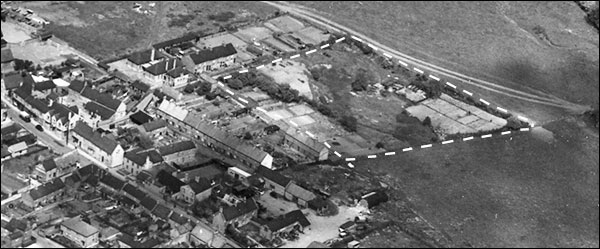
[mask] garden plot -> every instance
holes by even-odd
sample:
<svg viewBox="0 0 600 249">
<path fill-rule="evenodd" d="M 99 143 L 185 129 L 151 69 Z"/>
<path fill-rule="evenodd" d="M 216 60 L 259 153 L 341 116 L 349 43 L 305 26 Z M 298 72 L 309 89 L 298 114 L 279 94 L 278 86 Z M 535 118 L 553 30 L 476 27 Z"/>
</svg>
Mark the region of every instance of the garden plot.
<svg viewBox="0 0 600 249">
<path fill-rule="evenodd" d="M 267 27 L 271 29 L 275 32 L 285 32 L 283 33 L 293 32 L 301 29 L 304 28 L 304 24 L 301 22 L 287 15 L 285 16 L 278 17 L 268 21 L 263 24 Z"/>
<path fill-rule="evenodd" d="M 290 122 L 294 122 L 296 124 L 301 127 L 304 126 L 314 123 L 315 121 L 314 119 L 307 115 L 303 115 L 305 116 L 301 116 L 295 117 L 289 120 Z"/>
<path fill-rule="evenodd" d="M 267 115 L 274 120 L 277 120 L 290 118 L 294 117 L 294 114 L 284 109 L 277 109 L 279 110 L 275 110 L 268 112 L 267 111 Z"/>
<path fill-rule="evenodd" d="M 313 113 L 314 111 L 313 109 L 305 104 L 300 104 L 290 107 L 288 107 L 288 109 L 297 115 L 305 115 Z"/>
<path fill-rule="evenodd" d="M 281 84 L 289 84 L 291 88 L 297 90 L 299 94 L 307 97 L 312 100 L 312 95 L 307 70 L 304 64 L 290 60 L 287 60 L 282 62 L 278 63 L 274 66 L 271 64 L 259 69 L 260 72 L 272 78 L 276 83 Z"/>
<path fill-rule="evenodd" d="M 506 120 L 492 115 L 475 107 L 451 98 L 450 96 L 443 94 L 439 99 L 429 99 L 422 102 L 421 104 L 407 108 L 407 111 L 422 121 L 426 118 L 429 117 L 433 126 L 441 129 L 443 133 L 447 134 L 468 133 L 472 133 L 480 131 L 487 131 L 497 129 L 506 125 Z"/>
<path fill-rule="evenodd" d="M 291 52 L 296 51 L 295 49 L 284 43 L 272 37 L 270 37 L 266 39 L 265 38 L 264 43 L 275 49 L 279 50 L 283 52 Z"/>
<path fill-rule="evenodd" d="M 4 36 L 2 37 L 9 43 L 19 43 L 27 40 L 32 38 L 27 34 L 27 33 L 23 31 L 21 27 L 18 27 L 18 24 L 7 22 L 2 22 L 1 24 L 1 28 Z"/>
<path fill-rule="evenodd" d="M 270 30 L 264 27 L 251 27 L 240 30 L 232 35 L 234 35 L 235 36 L 246 42 L 251 43 L 265 39 L 271 37 L 273 32 Z"/>
<path fill-rule="evenodd" d="M 324 34 L 324 32 L 323 31 L 311 26 L 300 30 L 293 33 L 297 36 L 305 43 L 316 44 L 318 44 L 329 39 L 330 35 L 328 34 Z"/>
</svg>

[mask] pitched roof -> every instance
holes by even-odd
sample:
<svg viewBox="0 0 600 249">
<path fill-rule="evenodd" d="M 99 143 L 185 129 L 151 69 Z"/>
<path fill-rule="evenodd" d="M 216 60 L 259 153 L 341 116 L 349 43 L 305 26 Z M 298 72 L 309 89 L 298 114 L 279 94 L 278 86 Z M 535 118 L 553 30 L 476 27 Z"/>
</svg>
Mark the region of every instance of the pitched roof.
<svg viewBox="0 0 600 249">
<path fill-rule="evenodd" d="M 108 137 L 101 135 L 100 133 L 94 132 L 92 128 L 83 122 L 79 121 L 73 130 L 74 132 L 90 142 L 102 150 L 110 154 L 119 146 L 118 142 Z"/>
<path fill-rule="evenodd" d="M 101 170 L 102 169 L 98 166 L 92 163 L 77 170 L 77 171 L 81 177 L 86 177 L 94 174 L 94 175 L 99 173 Z"/>
<path fill-rule="evenodd" d="M 5 75 L 4 78 L 5 88 L 8 90 L 15 89 L 20 87 L 23 81 L 23 77 L 18 73 L 16 73 L 9 75 Z"/>
<path fill-rule="evenodd" d="M 163 119 L 156 119 L 149 122 L 143 124 L 143 126 L 146 132 L 150 132 L 160 128 L 167 127 L 167 121 Z"/>
<path fill-rule="evenodd" d="M 200 52 L 194 53 L 189 55 L 191 59 L 196 65 L 205 62 L 214 60 L 220 58 L 225 57 L 236 54 L 237 52 L 233 45 L 231 43 L 227 43 L 227 44 L 199 51 Z"/>
<path fill-rule="evenodd" d="M 137 80 L 132 83 L 131 82 L 131 87 L 135 89 L 139 90 L 143 92 L 147 92 L 150 88 L 150 86 L 149 85 L 142 82 L 142 81 Z"/>
<path fill-rule="evenodd" d="M 85 87 L 81 93 L 81 95 L 89 99 L 97 102 L 102 105 L 103 105 L 108 108 L 113 110 L 117 110 L 121 103 L 121 101 L 114 99 L 111 95 L 106 93 L 102 93 L 94 89 L 92 89 L 88 87 Z"/>
<path fill-rule="evenodd" d="M 107 120 L 111 118 L 115 113 L 115 111 L 105 107 L 106 106 L 101 105 L 94 101 L 90 101 L 84 104 L 84 109 L 88 111 L 90 114 L 94 114 L 98 115 L 101 119 L 102 120 Z"/>
<path fill-rule="evenodd" d="M 152 45 L 154 49 L 159 49 L 174 45 L 176 45 L 185 42 L 190 41 L 200 36 L 196 35 L 198 34 L 191 33 L 178 38 L 173 39 L 157 43 Z"/>
<path fill-rule="evenodd" d="M 1 63 L 4 63 L 13 61 L 14 59 L 12 52 L 10 49 L 2 49 L 1 52 Z"/>
<path fill-rule="evenodd" d="M 39 99 L 32 96 L 30 96 L 26 98 L 25 101 L 35 109 L 39 111 L 41 113 L 47 113 L 49 110 L 50 112 L 50 107 L 47 105 L 49 104 L 46 100 L 42 99 Z"/>
<path fill-rule="evenodd" d="M 366 201 L 368 205 L 368 208 L 371 208 L 380 204 L 387 201 L 389 199 L 386 193 L 382 191 L 374 191 L 362 196 L 361 199 L 367 200 Z"/>
<path fill-rule="evenodd" d="M 135 201 L 132 199 L 126 196 L 121 196 L 120 199 L 121 203 L 127 206 L 133 206 L 137 205 L 136 201 Z"/>
<path fill-rule="evenodd" d="M 169 218 L 178 224 L 182 225 L 189 222 L 189 219 L 180 214 L 180 213 L 173 211 L 170 216 Z"/>
<path fill-rule="evenodd" d="M 76 79 L 72 81 L 71 82 L 68 88 L 76 92 L 81 93 L 85 87 L 86 85 L 84 81 L 78 80 Z"/>
<path fill-rule="evenodd" d="M 31 190 L 30 191 L 29 193 L 33 200 L 37 200 L 48 195 L 53 193 L 65 187 L 65 186 L 61 179 L 59 178 L 55 178 L 55 179 L 36 188 Z"/>
<path fill-rule="evenodd" d="M 285 191 L 300 199 L 305 201 L 309 201 L 317 197 L 316 196 L 313 192 L 312 192 L 301 187 L 295 183 L 294 182 L 288 186 Z"/>
<path fill-rule="evenodd" d="M 112 188 L 118 192 L 119 191 L 124 187 L 125 183 L 125 182 L 121 180 L 109 173 L 107 174 L 105 174 L 100 180 L 101 183 L 103 183 Z"/>
<path fill-rule="evenodd" d="M 45 171 L 49 171 L 53 169 L 56 169 L 57 167 L 56 163 L 53 158 L 49 158 L 51 159 L 47 159 L 42 162 L 42 165 L 45 170 Z"/>
<path fill-rule="evenodd" d="M 249 198 L 245 201 L 238 204 L 234 206 L 230 206 L 223 208 L 223 214 L 226 221 L 229 221 L 258 209 L 258 207 L 256 203 L 253 198 Z"/>
<path fill-rule="evenodd" d="M 66 227 L 75 232 L 85 237 L 88 237 L 94 234 L 99 232 L 100 231 L 96 228 L 87 223 L 82 221 L 79 217 L 75 217 L 63 222 L 61 225 Z"/>
<path fill-rule="evenodd" d="M 137 65 L 139 65 L 147 63 L 151 61 L 152 48 L 147 50 L 133 53 L 127 59 Z M 164 58 L 162 54 L 155 50 L 155 60 L 160 58 Z"/>
<path fill-rule="evenodd" d="M 135 123 L 138 125 L 141 125 L 147 123 L 153 119 L 153 118 L 141 110 L 137 112 L 131 115 L 130 114 L 130 119 Z"/>
<path fill-rule="evenodd" d="M 308 248 L 328 248 L 330 247 L 325 244 L 317 241 L 314 241 L 310 243 L 307 247 Z"/>
<path fill-rule="evenodd" d="M 181 186 L 185 186 L 185 183 L 180 180 L 164 170 L 160 170 L 156 176 L 158 182 L 166 187 L 167 189 L 166 191 L 169 193 L 176 193 L 180 191 Z"/>
<path fill-rule="evenodd" d="M 49 111 L 51 116 L 54 116 L 57 120 L 61 120 L 63 124 L 66 124 L 69 118 L 69 113 L 78 114 L 72 110 L 74 109 L 72 109 L 64 105 L 57 102 L 53 102 L 51 106 L 49 107 L 50 109 Z"/>
<path fill-rule="evenodd" d="M 134 186 L 128 183 L 124 186 L 123 191 L 137 199 L 139 201 L 143 199 L 146 195 L 145 193 Z"/>
<path fill-rule="evenodd" d="M 124 233 L 122 233 L 122 234 L 118 236 L 118 240 L 123 243 L 127 245 L 131 248 L 153 248 L 160 244 L 160 243 L 161 242 L 156 239 L 152 238 L 148 238 L 144 240 L 140 241 L 134 239 L 134 237 L 128 234 Z"/>
<path fill-rule="evenodd" d="M 56 88 L 56 84 L 51 80 L 44 80 L 46 81 L 39 82 L 34 85 L 34 90 L 39 91 L 43 91 Z"/>
<path fill-rule="evenodd" d="M 188 114 L 190 112 L 180 107 L 175 103 L 170 101 L 162 101 L 158 109 L 163 112 L 181 121 L 183 121 Z M 160 96 L 156 96 L 159 97 L 160 99 Z"/>
<path fill-rule="evenodd" d="M 205 191 L 211 188 L 211 184 L 209 180 L 205 178 L 200 178 L 199 181 L 192 181 L 188 184 L 192 190 L 193 192 L 197 194 Z"/>
<path fill-rule="evenodd" d="M 160 75 L 167 73 L 167 71 L 175 69 L 177 66 L 181 66 L 182 62 L 177 58 L 172 58 L 174 59 L 165 59 L 151 65 L 147 67 L 144 67 L 143 70 L 155 76 Z"/>
<path fill-rule="evenodd" d="M 276 183 L 280 185 L 281 186 L 286 187 L 291 180 L 291 179 L 277 172 L 262 166 L 258 168 L 256 173 L 263 176 L 263 178 L 267 179 Z"/>
<path fill-rule="evenodd" d="M 153 199 L 153 198 L 149 196 L 146 196 L 140 200 L 140 204 L 149 211 L 151 212 L 155 207 L 157 205 L 157 201 Z"/>
<path fill-rule="evenodd" d="M 5 227 L 8 231 L 13 232 L 15 232 L 18 228 L 18 230 L 23 231 L 27 230 L 27 222 L 23 219 L 12 218 L 9 222 L 7 226 Z"/>
<path fill-rule="evenodd" d="M 311 224 L 306 218 L 304 214 L 300 210 L 296 210 L 287 213 L 276 218 L 271 221 L 267 222 L 265 225 L 273 232 L 289 226 L 297 222 L 303 227 L 307 227 Z"/>
<path fill-rule="evenodd" d="M 183 67 L 176 67 L 176 68 L 171 70 L 167 72 L 167 76 L 168 75 L 173 78 L 177 78 L 183 75 L 187 75 L 191 73 Z"/>
<path fill-rule="evenodd" d="M 314 152 L 319 153 L 324 149 L 326 148 L 324 144 L 319 142 L 319 141 L 308 136 L 302 133 L 297 131 L 295 128 L 291 127 L 286 130 L 286 135 L 287 135 L 295 140 L 311 149 Z"/>
<path fill-rule="evenodd" d="M 152 214 L 156 215 L 156 216 L 165 220 L 167 220 L 171 212 L 171 209 L 167 208 L 166 206 L 162 204 L 158 204 L 154 209 L 152 212 Z"/>
<path fill-rule="evenodd" d="M 80 182 L 82 180 L 80 176 L 75 172 L 72 173 L 72 174 L 65 178 L 65 181 L 64 179 L 65 184 L 74 183 Z"/>
<path fill-rule="evenodd" d="M 159 153 L 164 157 L 165 156 L 173 154 L 178 152 L 196 149 L 196 146 L 193 141 L 189 140 L 184 140 L 186 141 L 183 141 L 171 144 L 161 147 L 158 148 Z"/>
</svg>

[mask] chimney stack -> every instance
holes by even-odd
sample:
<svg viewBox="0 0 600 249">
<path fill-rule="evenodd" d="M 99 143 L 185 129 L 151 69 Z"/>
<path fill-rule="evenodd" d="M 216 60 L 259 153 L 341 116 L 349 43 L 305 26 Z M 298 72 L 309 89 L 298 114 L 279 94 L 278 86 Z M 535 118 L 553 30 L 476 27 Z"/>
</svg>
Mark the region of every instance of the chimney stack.
<svg viewBox="0 0 600 249">
<path fill-rule="evenodd" d="M 176 65 L 177 59 L 174 59 L 173 66 L 172 70 L 173 69 L 175 69 Z"/>
<path fill-rule="evenodd" d="M 165 65 L 165 71 L 168 71 L 168 63 L 170 59 L 167 59 Z"/>
<path fill-rule="evenodd" d="M 156 49 L 152 48 L 151 53 L 151 57 L 150 61 L 154 61 L 155 55 L 155 50 Z"/>
</svg>

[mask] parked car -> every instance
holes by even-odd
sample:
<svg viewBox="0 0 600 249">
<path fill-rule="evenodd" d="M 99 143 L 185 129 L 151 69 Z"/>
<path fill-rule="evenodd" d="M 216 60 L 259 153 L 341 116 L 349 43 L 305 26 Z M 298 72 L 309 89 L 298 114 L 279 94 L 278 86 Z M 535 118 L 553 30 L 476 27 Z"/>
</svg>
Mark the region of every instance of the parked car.
<svg viewBox="0 0 600 249">
<path fill-rule="evenodd" d="M 42 126 L 38 124 L 38 125 L 35 126 L 36 129 L 43 132 L 44 130 Z"/>
<path fill-rule="evenodd" d="M 339 237 L 342 238 L 349 236 L 349 233 L 344 231 L 343 231 L 339 233 Z"/>
</svg>

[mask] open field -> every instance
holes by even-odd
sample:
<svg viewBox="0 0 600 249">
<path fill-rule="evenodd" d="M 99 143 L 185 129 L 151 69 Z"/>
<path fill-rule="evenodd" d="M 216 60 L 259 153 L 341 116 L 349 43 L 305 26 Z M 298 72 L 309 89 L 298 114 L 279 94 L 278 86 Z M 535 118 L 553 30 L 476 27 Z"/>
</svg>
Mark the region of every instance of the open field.
<svg viewBox="0 0 600 249">
<path fill-rule="evenodd" d="M 25 32 L 16 24 L 11 22 L 1 22 L 1 26 L 3 37 L 8 43 L 17 43 L 30 39 L 31 37 Z"/>
<path fill-rule="evenodd" d="M 288 84 L 293 89 L 298 90 L 299 94 L 305 96 L 310 99 L 313 99 L 308 78 L 308 72 L 304 64 L 291 60 L 287 60 L 277 63 L 273 67 L 272 63 L 258 70 L 262 73 L 270 77 L 278 84 Z"/>
<path fill-rule="evenodd" d="M 92 2 L 75 1 L 71 2 L 25 2 L 18 5 L 30 8 L 42 17 L 52 22 L 47 28 L 60 38 L 68 42 L 74 47 L 83 51 L 97 59 L 104 59 L 123 54 L 128 52 L 147 48 L 152 44 L 181 36 L 188 32 L 194 32 L 199 31 L 205 33 L 215 32 L 221 27 L 233 24 L 251 23 L 260 18 L 264 18 L 273 13 L 275 9 L 262 3 L 250 2 L 200 2 L 188 1 L 166 2 L 156 2 L 156 7 L 149 7 L 147 2 L 140 2 L 143 10 L 150 11 L 146 13 L 133 10 L 133 2 Z M 230 18 L 223 14 L 226 10 L 233 12 L 234 16 Z"/>
<path fill-rule="evenodd" d="M 524 91 L 530 87 L 570 101 L 586 105 L 598 105 L 598 32 L 586 23 L 583 17 L 583 13 L 574 2 L 481 2 L 439 2 L 434 4 L 423 2 L 297 2 L 298 4 L 309 7 L 312 11 L 341 24 L 348 26 L 374 39 L 408 54 L 456 71 L 495 82 L 504 86 Z M 513 109 L 521 107 L 511 99 L 503 95 L 497 102 L 501 105 Z M 558 117 L 552 112 L 542 117 L 546 122 Z"/>
<path fill-rule="evenodd" d="M 370 170 L 404 191 L 419 213 L 434 226 L 447 232 L 455 242 L 467 242 L 476 247 L 597 247 L 599 243 L 598 202 L 599 191 L 598 164 L 598 131 L 590 131 L 578 120 L 570 119 L 549 124 L 545 132 L 542 128 L 510 137 L 495 137 L 491 139 L 433 147 L 382 159 L 373 159 L 353 163 L 361 171 Z"/>
</svg>

